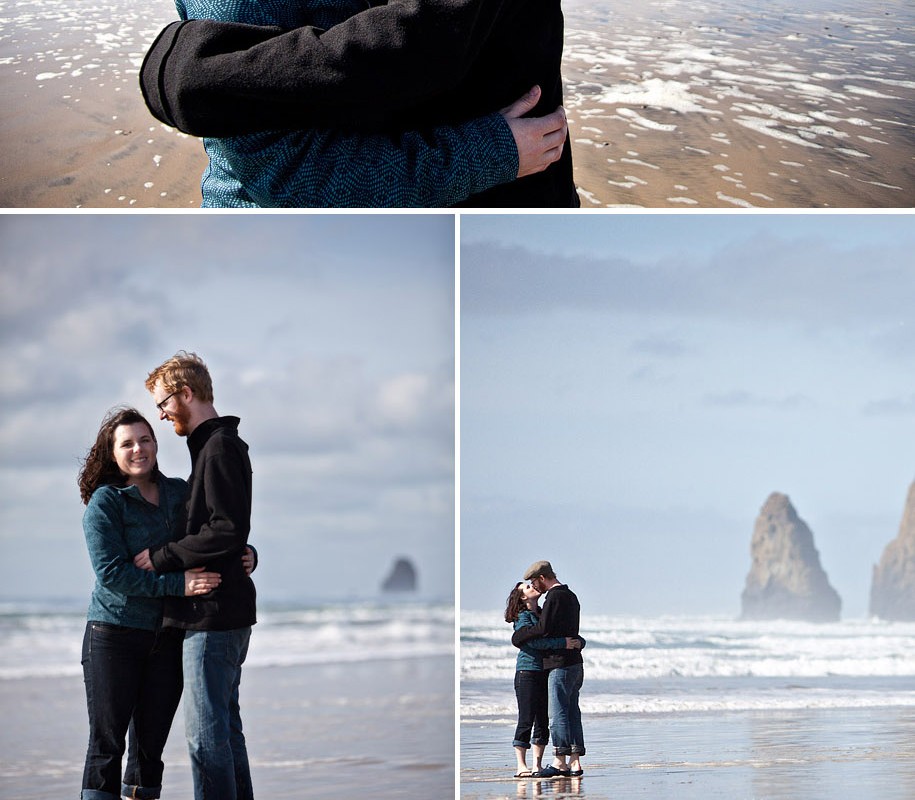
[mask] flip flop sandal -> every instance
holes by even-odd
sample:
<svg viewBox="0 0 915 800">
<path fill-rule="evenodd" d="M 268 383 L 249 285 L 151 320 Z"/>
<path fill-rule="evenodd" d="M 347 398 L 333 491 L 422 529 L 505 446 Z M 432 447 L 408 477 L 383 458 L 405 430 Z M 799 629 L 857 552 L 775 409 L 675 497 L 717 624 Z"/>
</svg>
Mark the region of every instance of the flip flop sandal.
<svg viewBox="0 0 915 800">
<path fill-rule="evenodd" d="M 534 775 L 534 777 L 546 778 L 563 777 L 569 777 L 571 773 L 567 770 L 561 770 L 550 765 Z"/>
</svg>

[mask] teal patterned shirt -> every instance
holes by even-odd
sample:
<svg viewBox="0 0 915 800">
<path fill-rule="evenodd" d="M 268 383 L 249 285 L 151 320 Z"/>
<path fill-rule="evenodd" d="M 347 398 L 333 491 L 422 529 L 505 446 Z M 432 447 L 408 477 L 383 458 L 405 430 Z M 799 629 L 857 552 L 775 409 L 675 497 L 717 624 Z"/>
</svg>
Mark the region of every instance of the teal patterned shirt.
<svg viewBox="0 0 915 800">
<path fill-rule="evenodd" d="M 363 134 L 320 129 L 272 131 L 226 138 L 206 138 L 202 141 L 210 160 L 202 179 L 202 207 L 446 207 L 461 202 L 473 194 L 516 179 L 518 167 L 518 151 L 507 122 L 498 112 L 454 126 L 440 126 L 423 132 L 411 131 L 392 137 L 380 134 Z M 273 25 L 288 29 L 310 24 L 325 29 L 368 7 L 366 0 L 175 0 L 181 19 L 203 18 L 259 25 Z"/>
</svg>

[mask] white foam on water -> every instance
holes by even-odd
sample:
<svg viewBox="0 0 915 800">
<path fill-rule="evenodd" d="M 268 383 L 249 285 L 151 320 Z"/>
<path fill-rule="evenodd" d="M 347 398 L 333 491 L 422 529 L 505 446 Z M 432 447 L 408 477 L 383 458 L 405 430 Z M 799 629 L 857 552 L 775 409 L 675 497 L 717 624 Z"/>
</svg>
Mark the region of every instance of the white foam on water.
<svg viewBox="0 0 915 800">
<path fill-rule="evenodd" d="M 617 114 L 628 119 L 632 123 L 644 128 L 657 131 L 671 132 L 677 129 L 677 124 L 671 124 L 659 123 L 646 118 L 629 108 L 621 108 L 617 110 Z"/>
<path fill-rule="evenodd" d="M 409 659 L 448 655 L 454 653 L 453 608 L 437 605 L 359 603 L 259 611 L 246 666 L 250 667 L 369 662 L 380 660 Z M 77 675 L 81 673 L 80 652 L 85 623 L 85 612 L 53 613 L 18 607 L 0 609 L 0 680 L 25 677 Z M 137 201 L 122 194 L 118 199 L 129 204 Z"/>
<path fill-rule="evenodd" d="M 735 122 L 740 125 L 756 132 L 777 139 L 806 147 L 818 149 L 822 149 L 822 146 L 814 142 L 809 141 L 800 136 L 777 127 L 778 123 L 774 120 L 751 117 L 745 117 L 739 116 L 735 118 Z"/>
<path fill-rule="evenodd" d="M 641 166 L 655 170 L 660 170 L 659 166 L 634 158 L 623 158 L 620 160 L 622 163 L 633 164 L 631 165 Z"/>
<path fill-rule="evenodd" d="M 655 108 L 665 108 L 681 113 L 694 113 L 717 114 L 721 112 L 706 107 L 704 103 L 714 103 L 716 102 L 690 91 L 689 84 L 657 78 L 650 78 L 640 83 L 619 85 L 607 88 L 598 98 L 598 103 L 614 105 L 638 105 Z"/>
<path fill-rule="evenodd" d="M 866 88 L 852 85 L 848 85 L 843 88 L 844 90 L 851 94 L 868 97 L 886 99 L 899 100 L 900 98 L 896 95 L 892 95 Z"/>
</svg>

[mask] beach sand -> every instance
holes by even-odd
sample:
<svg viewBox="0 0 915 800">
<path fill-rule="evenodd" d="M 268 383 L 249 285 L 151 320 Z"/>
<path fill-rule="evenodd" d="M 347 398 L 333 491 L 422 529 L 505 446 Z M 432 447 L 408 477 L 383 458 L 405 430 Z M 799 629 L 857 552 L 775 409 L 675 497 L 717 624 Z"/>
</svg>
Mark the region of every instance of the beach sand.
<svg viewBox="0 0 915 800">
<path fill-rule="evenodd" d="M 915 83 L 912 79 L 915 19 L 906 3 L 882 5 L 839 0 L 796 7 L 779 0 L 760 6 L 745 0 L 697 3 L 677 0 L 624 4 L 595 0 L 566 0 L 565 95 L 575 163 L 575 178 L 584 207 L 708 208 L 912 207 L 915 203 Z M 0 34 L 0 207 L 184 208 L 200 206 L 200 177 L 207 161 L 200 141 L 158 123 L 145 108 L 136 79 L 143 56 L 160 28 L 177 18 L 171 2 L 136 4 L 115 0 L 104 6 L 85 0 L 43 0 L 17 5 L 1 0 L 5 24 Z"/>
<path fill-rule="evenodd" d="M 7 207 L 123 208 L 138 207 L 196 207 L 200 205 L 200 178 L 207 161 L 200 141 L 157 122 L 145 108 L 138 84 L 139 66 L 146 49 L 160 28 L 178 17 L 171 3 L 128 4 L 115 0 L 110 6 L 82 0 L 42 0 L 35 4 L 3 5 L 7 23 L 0 37 L 0 106 L 3 110 L 0 128 L 0 205 Z"/>
<path fill-rule="evenodd" d="M 800 5 L 781 0 L 761 4 L 735 0 L 657 0 L 645 3 L 612 3 L 605 0 L 565 0 L 566 38 L 563 75 L 577 181 L 583 207 L 626 206 L 653 208 L 765 208 L 910 207 L 915 204 L 915 64 L 915 16 L 905 3 L 880 4 L 865 0 L 811 0 Z"/>
<path fill-rule="evenodd" d="M 454 725 L 453 658 L 433 658 L 307 667 L 250 667 L 243 673 L 241 703 L 256 796 L 272 798 L 338 800 L 357 798 L 445 798 L 454 796 Z M 0 735 L 0 800 L 78 796 L 88 731 L 82 678 L 34 678 L 0 681 L 0 706 L 5 720 Z M 184 744 L 182 715 L 179 710 L 166 750 L 163 798 L 187 800 L 193 797 L 189 762 Z"/>
<path fill-rule="evenodd" d="M 511 722 L 496 724 L 466 723 L 461 726 L 460 797 L 466 800 L 485 800 L 551 798 L 675 798 L 679 800 L 705 800 L 716 797 L 731 800 L 909 800 L 915 796 L 915 710 L 906 707 L 844 710 L 813 710 L 605 716 L 583 718 L 587 755 L 582 759 L 583 779 L 515 780 Z"/>
</svg>

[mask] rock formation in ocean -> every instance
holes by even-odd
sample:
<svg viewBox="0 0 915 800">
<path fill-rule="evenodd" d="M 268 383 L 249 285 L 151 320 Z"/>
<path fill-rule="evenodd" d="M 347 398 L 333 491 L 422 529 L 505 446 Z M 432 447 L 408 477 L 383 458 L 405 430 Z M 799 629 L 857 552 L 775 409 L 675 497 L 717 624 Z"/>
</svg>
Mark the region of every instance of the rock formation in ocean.
<svg viewBox="0 0 915 800">
<path fill-rule="evenodd" d="M 915 621 L 915 482 L 909 490 L 897 537 L 888 544 L 884 550 L 879 565 L 874 566 L 870 598 L 870 614 L 886 620 L 903 621 Z"/>
<path fill-rule="evenodd" d="M 384 581 L 381 588 L 385 592 L 402 592 L 415 591 L 417 587 L 417 572 L 412 562 L 405 558 L 398 558 L 395 562 L 388 576 Z"/>
<path fill-rule="evenodd" d="M 819 622 L 838 621 L 840 614 L 841 600 L 822 568 L 811 530 L 797 514 L 788 497 L 778 492 L 771 494 L 764 504 L 756 521 L 751 543 L 752 564 L 742 596 L 742 619 L 754 620 L 769 619 L 792 619 Z"/>
</svg>

